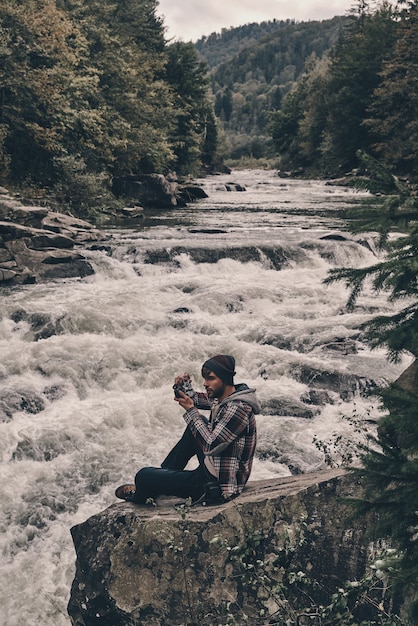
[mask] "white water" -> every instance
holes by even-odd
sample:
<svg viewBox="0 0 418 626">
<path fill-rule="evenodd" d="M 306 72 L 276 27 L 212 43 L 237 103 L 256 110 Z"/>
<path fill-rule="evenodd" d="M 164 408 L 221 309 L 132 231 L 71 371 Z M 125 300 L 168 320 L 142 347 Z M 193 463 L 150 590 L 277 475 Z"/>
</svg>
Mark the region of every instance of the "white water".
<svg viewBox="0 0 418 626">
<path fill-rule="evenodd" d="M 352 374 L 378 380 L 395 378 L 404 367 L 388 365 L 382 352 L 372 353 L 361 343 L 356 328 L 374 312 L 391 311 L 383 296 L 364 294 L 352 314 L 345 311 L 347 291 L 340 283 L 325 287 L 322 281 L 331 267 L 346 265 L 365 266 L 377 260 L 370 248 L 355 241 L 321 240 L 323 236 L 346 228 L 338 212 L 362 198 L 344 188 L 326 187 L 323 183 L 279 180 L 272 172 L 240 172 L 203 181 L 210 198 L 193 205 L 156 215 L 136 230 L 110 232 L 111 256 L 99 251 L 89 253 L 97 273 L 89 278 L 18 288 L 2 293 L 0 325 L 0 441 L 1 563 L 0 622 L 6 626 L 69 626 L 66 607 L 76 562 L 69 528 L 115 502 L 114 489 L 120 482 L 129 481 L 143 464 L 159 464 L 184 427 L 180 408 L 172 401 L 172 378 L 188 369 L 198 386 L 201 363 L 214 352 L 233 353 L 237 362 L 237 380 L 256 387 L 261 404 L 268 408 L 258 417 L 259 452 L 251 479 L 286 476 L 292 471 L 310 472 L 326 466 L 312 436 L 326 438 L 338 431 L 350 436 L 349 424 L 340 416 L 354 412 L 379 414 L 372 401 L 356 395 L 343 401 L 336 392 L 329 392 L 330 403 L 311 407 L 317 414 L 311 419 L 271 414 L 274 403 L 300 401 L 310 389 L 296 378 L 293 368 L 302 367 Z M 277 270 L 263 251 L 259 260 L 241 261 L 231 248 L 277 248 L 287 261 Z M 48 314 L 59 333 L 37 341 L 27 315 Z M 229 250 L 231 258 L 224 258 L 215 263 L 197 263 L 187 249 Z M 183 246 L 176 258 L 157 264 L 145 263 L 148 250 L 169 250 Z M 352 337 L 358 351 L 346 355 L 330 348 L 333 340 Z M 224 192 L 221 185 L 229 179 L 247 186 L 247 192 Z M 203 233 L 198 230 L 221 229 L 226 232 Z M 22 308 L 27 316 L 15 315 Z"/>
</svg>

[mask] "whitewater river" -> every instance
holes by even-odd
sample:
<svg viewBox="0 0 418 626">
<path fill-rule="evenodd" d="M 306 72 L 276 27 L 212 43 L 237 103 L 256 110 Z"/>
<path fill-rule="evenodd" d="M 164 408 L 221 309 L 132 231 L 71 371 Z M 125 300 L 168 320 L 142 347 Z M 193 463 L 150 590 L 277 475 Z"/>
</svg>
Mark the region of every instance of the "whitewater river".
<svg viewBox="0 0 418 626">
<path fill-rule="evenodd" d="M 214 353 L 233 353 L 237 362 L 237 381 L 256 387 L 264 411 L 258 418 L 259 446 L 251 479 L 274 478 L 326 468 L 323 454 L 314 443 L 314 437 L 324 440 L 337 433 L 356 439 L 347 416 L 378 417 L 378 408 L 361 393 L 376 381 L 393 380 L 405 366 L 388 365 L 383 352 L 369 352 L 357 327 L 373 314 L 392 310 L 383 296 L 364 293 L 353 312 L 346 312 L 347 291 L 342 284 L 324 285 L 323 281 L 331 267 L 368 265 L 377 261 L 372 235 L 355 237 L 348 234 L 342 212 L 364 200 L 364 195 L 316 182 L 279 179 L 274 172 L 240 172 L 201 181 L 210 197 L 188 207 L 150 215 L 134 228 L 109 230 L 103 246 L 87 252 L 96 272 L 89 278 L 2 290 L 0 318 L 0 452 L 1 456 L 0 505 L 1 578 L 0 621 L 3 626 L 69 626 L 66 607 L 76 562 L 69 528 L 115 502 L 114 487 L 130 480 L 143 464 L 159 464 L 184 427 L 180 409 L 172 400 L 173 377 L 187 369 L 199 387 L 201 363 Z M 247 191 L 226 191 L 228 181 L 244 185 Z"/>
</svg>

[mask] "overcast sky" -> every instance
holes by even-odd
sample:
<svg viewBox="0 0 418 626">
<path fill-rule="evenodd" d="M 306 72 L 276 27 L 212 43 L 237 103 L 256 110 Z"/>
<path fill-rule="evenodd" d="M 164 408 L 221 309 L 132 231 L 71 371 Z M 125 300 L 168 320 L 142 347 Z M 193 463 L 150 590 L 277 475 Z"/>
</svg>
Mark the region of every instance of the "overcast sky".
<svg viewBox="0 0 418 626">
<path fill-rule="evenodd" d="M 167 28 L 167 36 L 185 41 L 196 40 L 202 36 L 221 31 L 221 29 L 243 25 L 252 22 L 260 22 L 275 19 L 294 19 L 298 21 L 317 20 L 327 19 L 337 15 L 345 15 L 349 9 L 358 3 L 353 0 L 221 0 L 159 0 L 158 14 L 164 17 L 164 23 Z"/>
</svg>

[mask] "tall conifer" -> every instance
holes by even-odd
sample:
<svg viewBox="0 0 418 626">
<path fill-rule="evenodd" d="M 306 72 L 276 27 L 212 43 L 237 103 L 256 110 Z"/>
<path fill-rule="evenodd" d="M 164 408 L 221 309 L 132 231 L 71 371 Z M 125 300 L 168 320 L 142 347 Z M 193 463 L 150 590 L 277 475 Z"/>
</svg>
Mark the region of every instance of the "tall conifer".
<svg viewBox="0 0 418 626">
<path fill-rule="evenodd" d="M 417 3 L 411 3 L 410 10 L 404 13 L 398 27 L 397 40 L 392 54 L 384 61 L 381 75 L 382 80 L 379 86 L 375 89 L 372 100 L 368 109 L 368 114 L 365 124 L 370 130 L 372 135 L 375 154 L 395 172 L 406 175 L 414 181 L 418 181 L 418 120 L 417 116 L 418 104 L 418 7 Z"/>
<path fill-rule="evenodd" d="M 385 181 L 385 190 L 392 189 L 380 206 L 375 209 L 374 222 L 369 215 L 362 227 L 368 230 L 374 227 L 382 232 L 381 242 L 387 252 L 386 259 L 368 268 L 334 270 L 327 281 L 344 280 L 351 289 L 350 305 L 354 303 L 366 279 L 370 279 L 376 292 L 387 291 L 390 300 L 404 305 L 394 314 L 380 316 L 372 319 L 363 326 L 371 347 L 386 346 L 390 360 L 397 360 L 403 354 L 415 359 L 402 375 L 389 386 L 378 391 L 384 413 L 379 422 L 376 437 L 371 438 L 371 445 L 362 456 L 362 467 L 353 470 L 360 478 L 365 488 L 364 498 L 357 504 L 361 511 L 373 510 L 378 513 L 379 524 L 372 530 L 375 538 L 389 538 L 399 551 L 397 559 L 387 562 L 397 589 L 408 608 L 414 624 L 418 621 L 418 599 L 416 582 L 418 578 L 418 331 L 418 199 L 416 193 L 364 153 L 361 157 L 371 177 L 371 186 L 376 189 L 376 180 Z M 389 232 L 392 227 L 397 235 Z"/>
</svg>

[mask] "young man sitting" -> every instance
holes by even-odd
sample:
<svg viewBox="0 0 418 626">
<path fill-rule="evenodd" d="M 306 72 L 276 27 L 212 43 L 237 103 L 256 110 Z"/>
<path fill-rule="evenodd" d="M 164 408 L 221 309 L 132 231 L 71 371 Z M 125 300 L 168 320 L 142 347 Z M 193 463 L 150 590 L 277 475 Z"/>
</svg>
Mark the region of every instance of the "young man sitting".
<svg viewBox="0 0 418 626">
<path fill-rule="evenodd" d="M 191 498 L 193 504 L 198 503 L 206 504 L 227 502 L 241 493 L 250 475 L 256 446 L 256 424 L 255 415 L 261 411 L 254 391 L 245 384 L 234 384 L 235 360 L 232 356 L 220 354 L 210 358 L 202 365 L 205 393 L 193 391 L 188 373 L 176 377 L 174 387 L 180 387 L 175 399 L 185 411 L 183 417 L 186 423 L 184 434 L 165 459 L 160 467 L 145 467 L 137 472 L 134 484 L 124 484 L 117 488 L 115 493 L 118 498 L 143 505 L 150 499 L 154 500 L 160 495 L 177 496 L 181 498 Z M 188 462 L 196 454 L 199 466 L 193 470 L 184 470 Z M 203 416 L 198 409 L 210 411 L 210 418 Z M 186 384 L 190 389 L 187 394 L 180 388 Z"/>
</svg>

